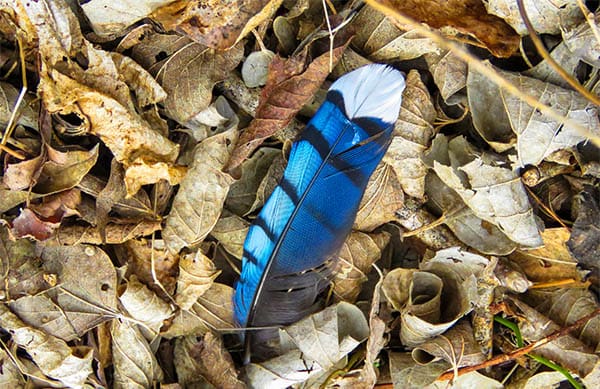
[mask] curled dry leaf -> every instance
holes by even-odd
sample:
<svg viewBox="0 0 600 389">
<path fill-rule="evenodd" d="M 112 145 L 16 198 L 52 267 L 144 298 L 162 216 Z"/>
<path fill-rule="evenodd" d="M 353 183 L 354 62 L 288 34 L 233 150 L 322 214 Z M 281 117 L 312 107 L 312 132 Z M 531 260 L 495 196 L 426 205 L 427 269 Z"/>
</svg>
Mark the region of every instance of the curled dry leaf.
<svg viewBox="0 0 600 389">
<path fill-rule="evenodd" d="M 419 73 L 415 70 L 411 70 L 406 77 L 406 88 L 403 93 L 402 104 L 398 120 L 395 124 L 394 136 L 388 149 L 382 160 L 392 167 L 405 193 L 421 200 L 424 195 L 425 178 L 427 171 L 427 166 L 421 161 L 421 156 L 426 149 L 434 133 L 433 123 L 436 117 L 436 112 L 430 94 L 420 78 Z"/>
<path fill-rule="evenodd" d="M 433 383 L 440 375 L 452 366 L 446 362 L 441 360 L 423 365 L 416 364 L 410 353 L 388 352 L 390 364 L 389 366 L 390 374 L 394 387 L 403 388 L 424 388 Z"/>
<path fill-rule="evenodd" d="M 539 231 L 538 222 L 531 206 L 524 187 L 517 174 L 510 169 L 503 167 L 502 159 L 492 153 L 480 153 L 460 136 L 449 141 L 444 135 L 439 135 L 435 138 L 430 150 L 426 156 L 426 163 L 431 166 L 441 180 L 460 195 L 467 206 L 480 218 L 499 227 L 502 232 L 515 242 L 528 247 L 539 247 L 543 243 Z"/>
<path fill-rule="evenodd" d="M 401 185 L 392 167 L 386 163 L 382 163 L 377 166 L 368 183 L 361 201 L 353 227 L 353 229 L 368 232 L 372 231 L 376 228 L 390 221 L 395 219 L 395 214 L 398 209 L 402 207 L 404 200 L 404 194 L 402 190 Z"/>
<path fill-rule="evenodd" d="M 439 90 L 442 97 L 447 104 L 454 104 L 459 102 L 463 102 L 464 98 L 461 94 L 456 94 L 466 86 L 467 72 L 467 64 L 450 51 L 426 53 L 424 58 L 433 77 L 435 83 Z"/>
<path fill-rule="evenodd" d="M 188 387 L 195 385 L 211 385 L 217 388 L 223 388 L 242 389 L 247 387 L 242 381 L 237 379 L 237 372 L 230 355 L 225 348 L 222 340 L 211 332 L 207 332 L 199 341 L 196 337 L 189 336 L 178 338 L 175 344 L 174 357 L 179 384 Z"/>
<path fill-rule="evenodd" d="M 583 20 L 583 16 L 577 2 L 572 0 L 542 0 L 538 1 L 528 0 L 522 0 L 527 14 L 536 32 L 547 34 L 560 34 L 561 30 L 576 25 Z M 489 13 L 497 16 L 503 19 L 522 36 L 527 35 L 528 32 L 515 1 L 507 0 L 484 0 L 483 3 Z"/>
<path fill-rule="evenodd" d="M 418 0 L 401 1 L 387 0 L 377 1 L 419 22 L 425 23 L 434 28 L 450 31 L 454 36 L 457 32 L 470 35 L 480 42 L 493 54 L 498 57 L 510 57 L 519 47 L 520 38 L 510 26 L 502 19 L 487 12 L 482 2 L 478 0 L 450 0 L 442 3 Z"/>
<path fill-rule="evenodd" d="M 64 385 L 68 387 L 81 388 L 92 373 L 92 363 L 93 353 L 91 349 L 85 347 L 71 348 L 62 340 L 37 329 L 28 326 L 9 310 L 7 306 L 2 304 L 0 308 L 0 327 L 11 334 L 12 340 L 26 351 L 44 374 L 51 378 L 59 381 Z"/>
<path fill-rule="evenodd" d="M 308 51 L 306 50 L 286 60 L 278 56 L 274 58 L 269 67 L 269 73 L 266 85 L 262 90 L 261 97 L 254 119 L 242 134 L 237 146 L 227 167 L 228 171 L 233 171 L 266 139 L 287 126 L 302 107 L 308 103 L 329 73 L 330 60 L 335 65 L 348 45 L 349 39 L 334 48 L 332 52 L 323 53 L 306 66 Z"/>
<path fill-rule="evenodd" d="M 219 50 L 228 49 L 237 43 L 255 28 L 269 20 L 281 4 L 283 0 L 238 0 L 226 2 L 213 0 L 205 1 L 198 0 L 190 1 L 179 0 L 156 11 L 151 17 L 159 22 L 168 30 L 176 30 L 184 33 L 206 46 Z"/>
<path fill-rule="evenodd" d="M 356 306 L 342 302 L 310 316 L 288 327 L 283 328 L 280 333 L 283 348 L 290 350 L 282 355 L 259 364 L 253 363 L 246 365 L 243 373 L 245 381 L 252 387 L 286 388 L 291 385 L 304 382 L 309 379 L 326 373 L 332 368 L 352 350 L 368 337 L 369 331 L 367 322 L 362 312 Z"/>
<path fill-rule="evenodd" d="M 72 188 L 79 184 L 83 178 L 91 169 L 95 164 L 98 158 L 99 150 L 98 144 L 88 151 L 79 150 L 65 151 L 59 151 L 47 145 L 47 150 L 48 160 L 43 163 L 41 173 L 33 190 L 37 193 L 44 194 L 50 194 L 55 193 Z"/>
<path fill-rule="evenodd" d="M 2 365 L 2 369 L 0 371 L 0 386 L 8 388 L 25 388 L 26 384 L 24 376 L 19 366 L 15 363 L 14 359 L 18 359 L 15 355 L 11 355 L 4 349 L 0 349 L 0 364 Z"/>
<path fill-rule="evenodd" d="M 125 290 L 119 297 L 120 302 L 130 315 L 139 322 L 145 325 L 139 329 L 144 333 L 150 332 L 148 339 L 152 340 L 158 333 L 163 324 L 163 321 L 171 317 L 174 310 L 168 303 L 161 299 L 143 284 L 139 282 L 136 276 L 133 274 L 128 282 Z"/>
<path fill-rule="evenodd" d="M 234 128 L 226 132 L 216 135 L 205 140 L 196 147 L 194 160 L 180 186 L 178 194 L 174 198 L 171 211 L 168 216 L 162 234 L 169 250 L 175 254 L 183 248 L 200 243 L 214 227 L 220 216 L 229 189 L 234 180 L 230 175 L 222 171 L 230 156 L 238 136 L 238 131 Z"/>
<path fill-rule="evenodd" d="M 564 41 L 563 42 L 572 56 L 577 59 L 585 62 L 592 66 L 597 67 L 600 65 L 600 42 L 596 39 L 594 30 L 591 28 L 589 23 L 582 21 L 578 26 L 572 29 L 561 29 Z"/>
<path fill-rule="evenodd" d="M 112 346 L 113 351 L 112 355 L 114 367 L 114 388 L 148 388 L 162 381 L 163 377 L 163 373 L 153 352 L 148 342 L 144 337 L 136 325 L 128 321 L 113 320 L 111 328 Z"/>
<path fill-rule="evenodd" d="M 179 273 L 177 281 L 177 292 L 175 296 L 175 300 L 180 308 L 184 310 L 189 310 L 199 297 L 205 293 L 211 286 L 215 278 L 219 275 L 221 271 L 217 270 L 213 262 L 198 249 L 196 252 L 183 255 L 179 261 Z"/>
<path fill-rule="evenodd" d="M 137 239 L 141 237 L 148 236 L 161 229 L 161 221 L 143 221 L 132 223 L 128 220 L 122 221 L 117 220 L 114 222 L 110 222 L 103 228 L 76 225 L 68 226 L 61 226 L 52 240 L 54 242 L 61 245 L 88 244 L 93 244 L 97 245 L 104 244 L 121 244 L 133 239 Z"/>
<path fill-rule="evenodd" d="M 44 159 L 42 155 L 40 155 L 31 159 L 13 163 L 9 163 L 5 165 L 4 173 L 2 179 L 3 183 L 12 191 L 24 190 L 34 186 L 40 173 L 40 166 L 44 163 Z"/>
<path fill-rule="evenodd" d="M 334 293 L 342 300 L 349 302 L 355 302 L 360 292 L 362 284 L 367 281 L 367 276 L 373 264 L 380 259 L 382 251 L 387 245 L 390 239 L 390 234 L 384 231 L 377 233 L 366 234 L 366 233 L 355 231 L 350 234 L 344 243 L 338 254 L 338 265 L 333 282 L 334 286 Z"/>
<path fill-rule="evenodd" d="M 38 254 L 42 262 L 43 273 L 46 277 L 53 276 L 58 280 L 56 285 L 47 285 L 45 293 L 18 298 L 10 303 L 10 308 L 28 323 L 42 329 L 48 333 L 68 341 L 78 338 L 97 325 L 111 318 L 117 311 L 117 299 L 116 295 L 117 283 L 116 272 L 109 257 L 100 248 L 85 245 L 65 246 L 51 246 L 45 247 L 38 243 Z"/>
</svg>

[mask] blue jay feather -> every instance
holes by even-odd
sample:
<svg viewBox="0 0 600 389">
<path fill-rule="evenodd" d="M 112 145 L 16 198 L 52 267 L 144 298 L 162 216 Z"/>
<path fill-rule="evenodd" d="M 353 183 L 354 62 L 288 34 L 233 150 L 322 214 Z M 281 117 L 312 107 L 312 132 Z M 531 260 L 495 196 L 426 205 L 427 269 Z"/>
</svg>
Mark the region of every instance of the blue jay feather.
<svg viewBox="0 0 600 389">
<path fill-rule="evenodd" d="M 328 285 L 336 255 L 351 229 L 368 180 L 383 156 L 391 140 L 394 122 L 397 118 L 401 102 L 401 95 L 405 85 L 401 72 L 384 65 L 367 65 L 343 76 L 332 85 L 325 101 L 293 145 L 283 177 L 250 228 L 245 241 L 241 275 L 234 296 L 234 314 L 239 326 L 246 328 L 257 327 L 275 327 L 290 324 L 319 309 L 319 296 Z M 276 330 L 246 331 L 247 345 L 264 342 L 276 334 Z"/>
</svg>

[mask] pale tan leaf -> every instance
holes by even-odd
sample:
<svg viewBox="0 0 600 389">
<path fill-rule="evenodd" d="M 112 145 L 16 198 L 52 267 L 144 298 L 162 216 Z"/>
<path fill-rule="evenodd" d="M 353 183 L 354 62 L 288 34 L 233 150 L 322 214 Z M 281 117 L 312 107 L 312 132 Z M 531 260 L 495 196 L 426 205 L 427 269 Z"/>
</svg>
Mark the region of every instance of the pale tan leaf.
<svg viewBox="0 0 600 389">
<path fill-rule="evenodd" d="M 163 380 L 163 373 L 154 354 L 146 340 L 135 324 L 127 321 L 113 320 L 111 329 L 114 371 L 114 388 L 146 388 L 151 387 L 159 382 Z"/>
<path fill-rule="evenodd" d="M 375 61 L 406 60 L 417 58 L 424 54 L 432 52 L 438 52 L 440 49 L 431 39 L 422 37 L 417 33 L 409 31 L 403 31 L 394 25 L 392 21 L 383 14 L 370 7 L 364 7 L 353 21 L 353 25 L 357 27 L 357 33 L 352 43 L 353 46 L 368 57 Z"/>
<path fill-rule="evenodd" d="M 98 247 L 83 245 L 47 247 L 39 245 L 39 255 L 43 262 L 44 274 L 56 277 L 58 283 L 43 294 L 23 297 L 11 302 L 10 306 L 23 320 L 30 324 L 43 329 L 48 333 L 68 341 L 79 337 L 92 328 L 115 315 L 117 311 L 116 282 L 116 272 L 110 258 Z"/>
<path fill-rule="evenodd" d="M 499 227 L 502 232 L 515 242 L 528 247 L 539 247 L 542 243 L 537 219 L 533 212 L 523 184 L 516 172 L 503 166 L 503 161 L 500 157 L 490 153 L 479 152 L 462 137 L 455 138 L 448 142 L 447 138 L 443 135 L 438 135 L 435 139 L 430 150 L 427 155 L 428 163 L 444 183 L 458 193 L 469 208 L 480 218 Z"/>
<path fill-rule="evenodd" d="M 252 52 L 244 61 L 241 72 L 242 78 L 247 87 L 252 88 L 265 85 L 267 80 L 268 68 L 271 61 L 274 58 L 275 54 L 268 50 Z"/>
<path fill-rule="evenodd" d="M 423 198 L 424 194 L 425 177 L 427 172 L 427 166 L 422 162 L 421 157 L 434 135 L 433 123 L 436 117 L 436 113 L 431 96 L 422 81 L 417 71 L 411 69 L 406 78 L 406 88 L 403 93 L 402 104 L 399 117 L 395 124 L 394 137 L 382 160 L 392 167 L 405 193 L 419 199 Z"/>
<path fill-rule="evenodd" d="M 335 274 L 334 281 L 334 292 L 340 299 L 350 302 L 354 302 L 360 293 L 362 284 L 367 281 L 367 276 L 371 269 L 372 264 L 376 262 L 381 256 L 382 251 L 388 243 L 390 238 L 390 234 L 386 232 L 382 232 L 369 234 L 355 231 L 349 235 L 338 253 L 338 267 Z"/>
<path fill-rule="evenodd" d="M 5 349 L 0 349 L 0 365 L 3 367 L 0 371 L 0 387 L 20 389 L 25 388 L 26 383 L 21 371 L 17 365 Z"/>
<path fill-rule="evenodd" d="M 10 163 L 6 165 L 3 176 L 3 181 L 5 185 L 13 191 L 24 190 L 30 188 L 35 184 L 40 172 L 39 169 L 43 163 L 45 158 L 41 155 L 34 158 L 27 160 L 14 163 Z"/>
<path fill-rule="evenodd" d="M 440 52 L 434 52 L 425 54 L 424 56 L 435 83 L 439 90 L 441 95 L 446 103 L 452 104 L 464 101 L 464 94 L 456 94 L 466 86 L 467 70 L 467 64 L 450 51 L 442 51 Z"/>
<path fill-rule="evenodd" d="M 109 222 L 104 229 L 104 237 L 99 228 L 93 227 L 76 225 L 70 226 L 61 226 L 52 240 L 57 243 L 66 245 L 81 244 L 94 244 L 98 245 L 106 243 L 109 244 L 120 244 L 130 240 L 150 235 L 154 232 L 161 230 L 161 221 L 142 221 L 135 223 L 128 223 L 128 221 L 121 221 L 117 220 L 114 222 Z"/>
<path fill-rule="evenodd" d="M 59 381 L 68 387 L 82 388 L 89 375 L 93 374 L 92 365 L 93 352 L 90 348 L 82 347 L 75 349 L 70 347 L 62 340 L 37 329 L 28 326 L 9 310 L 6 305 L 0 305 L 0 327 L 11 334 L 12 340 L 26 351 L 41 370 L 48 376 Z"/>
<path fill-rule="evenodd" d="M 296 383 L 301 383 L 309 379 L 322 374 L 332 368 L 352 350 L 368 337 L 369 331 L 367 322 L 362 312 L 357 307 L 347 303 L 342 302 L 310 316 L 293 325 L 286 327 L 280 332 L 282 344 L 287 344 L 290 351 L 282 355 L 259 364 L 253 363 L 246 365 L 244 370 L 245 380 L 251 387 L 285 388 Z M 305 368 L 311 365 L 311 369 Z"/>
<path fill-rule="evenodd" d="M 547 34 L 560 34 L 562 28 L 567 28 L 578 24 L 584 18 L 575 0 L 542 0 L 538 1 L 530 0 L 524 0 L 523 2 L 528 16 L 536 32 Z M 522 36 L 528 35 L 527 29 L 515 1 L 506 0 L 485 0 L 483 2 L 489 13 L 504 19 L 509 24 Z"/>
<path fill-rule="evenodd" d="M 95 33 L 101 36 L 112 37 L 120 35 L 130 26 L 142 19 L 149 16 L 152 12 L 161 7 L 173 2 L 174 0 L 131 1 L 130 1 L 92 0 L 91 1 L 83 2 L 81 6 L 91 25 Z"/>
<path fill-rule="evenodd" d="M 177 292 L 175 296 L 175 300 L 181 309 L 188 310 L 196 303 L 197 299 L 207 291 L 211 286 L 215 278 L 219 275 L 221 271 L 217 270 L 213 262 L 198 249 L 196 252 L 183 255 L 179 261 L 179 273 L 177 281 Z"/>
<path fill-rule="evenodd" d="M 442 214 L 443 222 L 456 236 L 461 241 L 483 253 L 497 255 L 506 255 L 516 250 L 517 244 L 509 239 L 498 227 L 476 216 L 472 210 L 463 203 L 461 197 L 452 189 L 444 184 L 437 175 L 433 173 L 429 173 L 426 177 L 426 192 L 429 199 L 430 206 L 436 211 Z"/>
<path fill-rule="evenodd" d="M 211 329 L 217 329 L 222 330 L 235 328 L 233 316 L 233 308 L 232 299 L 234 290 L 229 286 L 218 283 L 213 283 L 209 289 L 202 295 L 197 300 L 190 310 L 180 310 L 173 320 L 171 326 L 164 331 L 161 335 L 169 339 L 174 337 L 190 335 L 202 335 Z"/>
<path fill-rule="evenodd" d="M 258 187 L 256 194 L 256 199 L 249 212 L 254 212 L 263 206 L 270 195 L 278 184 L 285 170 L 286 162 L 281 152 L 279 155 L 274 158 L 266 174 Z"/>
<path fill-rule="evenodd" d="M 210 234 L 218 240 L 219 244 L 223 245 L 226 251 L 230 254 L 241 260 L 243 253 L 243 246 L 250 224 L 248 221 L 234 214 L 223 214 L 219 219 Z"/>
<path fill-rule="evenodd" d="M 174 308 L 151 291 L 143 284 L 139 282 L 136 276 L 132 275 L 127 283 L 126 289 L 119 297 L 120 302 L 130 315 L 139 322 L 145 325 L 141 330 L 149 330 L 156 337 L 165 320 L 172 316 Z"/>
<path fill-rule="evenodd" d="M 230 175 L 222 171 L 230 156 L 239 134 L 235 128 L 226 132 L 210 137 L 198 145 L 195 151 L 195 159 L 188 171 L 180 186 L 178 194 L 174 198 L 171 211 L 166 220 L 162 235 L 170 251 L 177 253 L 183 248 L 200 243 L 212 229 L 218 220 L 222 210 L 224 202 L 230 187 L 234 180 Z"/>
<path fill-rule="evenodd" d="M 133 163 L 129 164 L 125 174 L 125 185 L 128 196 L 132 196 L 138 192 L 142 186 L 152 184 L 160 180 L 166 180 L 171 186 L 179 185 L 186 173 L 187 168 L 180 166 L 172 166 L 170 163 L 146 161 L 138 158 Z"/>
<path fill-rule="evenodd" d="M 451 389 L 474 388 L 499 389 L 505 388 L 505 386 L 499 381 L 475 371 L 461 375 L 453 379 L 451 383 L 443 381 L 435 381 L 425 389 Z"/>
<path fill-rule="evenodd" d="M 380 163 L 372 175 L 366 188 L 359 207 L 356 218 L 354 222 L 353 229 L 369 232 L 395 218 L 395 212 L 403 205 L 404 197 L 401 185 L 392 167 L 385 163 Z"/>
<path fill-rule="evenodd" d="M 230 355 L 225 348 L 222 340 L 211 332 L 207 332 L 200 341 L 195 337 L 189 336 L 178 338 L 175 343 L 174 358 L 177 371 L 178 383 L 186 387 L 206 385 L 211 385 L 217 388 L 223 388 L 242 389 L 247 387 L 242 381 L 237 379 L 237 372 Z"/>
<path fill-rule="evenodd" d="M 451 367 L 447 362 L 440 360 L 424 365 L 416 364 L 410 353 L 388 352 L 390 363 L 390 373 L 394 387 L 401 388 L 425 388 L 430 384 L 434 383 L 438 376 Z"/>
</svg>

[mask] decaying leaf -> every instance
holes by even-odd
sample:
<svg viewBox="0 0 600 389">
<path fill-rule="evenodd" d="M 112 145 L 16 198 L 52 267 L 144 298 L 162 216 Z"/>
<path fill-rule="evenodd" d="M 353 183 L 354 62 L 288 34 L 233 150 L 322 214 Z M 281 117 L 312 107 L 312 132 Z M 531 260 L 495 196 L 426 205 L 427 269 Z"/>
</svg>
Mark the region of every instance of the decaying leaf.
<svg viewBox="0 0 600 389">
<path fill-rule="evenodd" d="M 102 322 L 110 319 L 117 313 L 117 285 L 116 272 L 108 256 L 100 248 L 84 245 L 73 245 L 75 246 L 38 247 L 38 254 L 43 262 L 42 269 L 46 276 L 53 275 L 57 280 L 57 285 L 47 285 L 45 293 L 18 298 L 10 303 L 11 309 L 19 315 L 21 319 L 30 324 L 42 329 L 48 333 L 68 341 L 78 338 L 88 331 Z"/>
<path fill-rule="evenodd" d="M 396 10 L 412 18 L 417 21 L 425 23 L 434 28 L 445 30 L 454 31 L 471 36 L 481 43 L 497 57 L 508 57 L 518 49 L 520 39 L 513 29 L 502 19 L 487 12 L 482 2 L 478 0 L 452 0 L 442 3 L 417 0 L 404 1 L 380 0 L 378 2 Z"/>
<path fill-rule="evenodd" d="M 153 16 L 168 29 L 175 29 L 184 33 L 201 43 L 214 49 L 223 50 L 229 48 L 238 42 L 255 28 L 269 19 L 281 5 L 282 0 L 239 0 L 224 2 L 212 0 L 206 1 L 185 1 L 179 0 L 156 11 Z"/>
<path fill-rule="evenodd" d="M 220 271 L 216 269 L 212 261 L 199 250 L 192 254 L 186 254 L 181 257 L 179 263 L 179 275 L 177 281 L 177 291 L 175 299 L 180 308 L 184 310 L 189 310 L 199 297 L 207 291 L 211 286 L 215 278 L 219 275 Z"/>
<path fill-rule="evenodd" d="M 25 380 L 18 365 L 14 361 L 15 356 L 9 356 L 8 352 L 3 349 L 0 349 L 0 364 L 2 365 L 2 369 L 0 371 L 0 386 L 10 388 L 25 388 Z"/>
<path fill-rule="evenodd" d="M 71 348 L 62 340 L 25 324 L 4 305 L 0 305 L 0 326 L 5 330 L 10 333 L 13 341 L 28 353 L 44 374 L 68 387 L 83 387 L 88 377 L 93 373 L 92 366 L 93 353 L 91 349 L 86 347 Z"/>
<path fill-rule="evenodd" d="M 195 159 L 188 171 L 180 186 L 178 194 L 174 198 L 171 211 L 167 218 L 162 234 L 169 250 L 175 253 L 179 252 L 182 248 L 200 243 L 208 234 L 218 221 L 229 189 L 234 180 L 230 175 L 222 171 L 230 157 L 238 136 L 238 131 L 234 128 L 226 132 L 208 138 L 198 145 L 195 151 Z"/>
<path fill-rule="evenodd" d="M 251 224 L 244 219 L 234 214 L 223 214 L 217 222 L 211 232 L 211 236 L 215 237 L 228 253 L 241 260 L 243 253 L 243 245 L 250 225 Z"/>
<path fill-rule="evenodd" d="M 244 373 L 244 379 L 255 387 L 284 388 L 295 383 L 300 383 L 328 372 L 333 367 L 368 336 L 368 327 L 365 317 L 358 308 L 350 304 L 341 302 L 283 329 L 280 333 L 282 343 L 288 345 L 289 352 L 259 364 L 252 363 L 245 366 Z"/>
<path fill-rule="evenodd" d="M 542 243 L 536 217 L 533 212 L 523 185 L 517 174 L 510 169 L 503 166 L 503 160 L 491 153 L 480 153 L 463 138 L 458 137 L 448 141 L 444 135 L 437 135 L 426 157 L 426 163 L 431 166 L 441 180 L 460 195 L 467 206 L 480 218 L 499 227 L 502 232 L 515 242 L 528 247 L 539 247 Z"/>
<path fill-rule="evenodd" d="M 334 293 L 341 299 L 348 302 L 354 302 L 361 290 L 361 286 L 367 279 L 367 274 L 370 272 L 372 264 L 379 260 L 382 251 L 388 243 L 390 238 L 389 234 L 386 232 L 368 234 L 356 231 L 351 233 L 346 240 L 338 254 L 338 267 L 334 279 Z"/>
<path fill-rule="evenodd" d="M 160 382 L 163 378 L 163 373 L 154 354 L 151 349 L 149 344 L 135 324 L 128 321 L 113 320 L 111 328 L 113 359 L 115 375 L 114 380 L 114 386 L 117 388 L 139 388 L 152 387 L 154 383 Z"/>
<path fill-rule="evenodd" d="M 567 246 L 577 261 L 597 271 L 600 267 L 600 221 L 600 188 L 585 185 L 583 190 L 579 195 L 580 206 L 579 207 L 579 212 L 569 239 L 567 242 Z"/>
<path fill-rule="evenodd" d="M 148 236 L 161 229 L 161 225 L 160 221 L 144 221 L 133 223 L 118 221 L 108 223 L 103 230 L 93 227 L 76 225 L 72 226 L 62 226 L 57 232 L 53 240 L 57 243 L 66 245 L 79 244 L 119 244 L 124 243 L 132 239 Z"/>
<path fill-rule="evenodd" d="M 416 364 L 410 353 L 388 352 L 390 363 L 390 374 L 395 387 L 405 388 L 421 388 L 433 383 L 439 375 L 451 367 L 450 364 L 442 360 L 437 361 L 423 365 Z"/>
<path fill-rule="evenodd" d="M 179 384 L 185 387 L 196 385 L 211 385 L 218 388 L 221 387 L 225 388 L 240 389 L 246 388 L 245 384 L 237 379 L 237 373 L 230 355 L 225 349 L 222 340 L 211 332 L 207 332 L 200 340 L 192 336 L 181 337 L 176 342 L 174 355 Z"/>
<path fill-rule="evenodd" d="M 446 103 L 451 104 L 458 102 L 462 102 L 464 96 L 454 96 L 465 87 L 467 75 L 467 64 L 450 51 L 445 51 L 441 52 L 427 53 L 424 57 L 435 82 L 440 91 L 440 93 Z"/>
<path fill-rule="evenodd" d="M 322 54 L 307 65 L 307 50 L 286 60 L 276 55 L 270 65 L 267 83 L 262 92 L 261 99 L 254 118 L 250 125 L 242 134 L 238 144 L 227 167 L 228 171 L 234 170 L 267 138 L 287 126 L 300 109 L 309 101 L 325 79 L 329 72 L 330 62 L 336 64 L 350 41 L 346 41 L 337 45 L 333 51 Z"/>
</svg>

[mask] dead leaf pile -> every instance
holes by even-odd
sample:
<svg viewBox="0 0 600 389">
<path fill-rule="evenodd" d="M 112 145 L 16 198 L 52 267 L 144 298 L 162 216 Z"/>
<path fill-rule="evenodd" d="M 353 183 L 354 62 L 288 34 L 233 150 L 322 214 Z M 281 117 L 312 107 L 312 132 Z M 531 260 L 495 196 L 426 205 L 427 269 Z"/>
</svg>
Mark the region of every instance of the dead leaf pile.
<svg viewBox="0 0 600 389">
<path fill-rule="evenodd" d="M 600 309 L 600 121 L 596 97 L 600 91 L 600 12 L 596 3 L 575 0 L 323 1 L 319 0 L 133 1 L 0 0 L 0 286 L 0 387 L 142 388 L 163 387 L 273 388 L 468 387 L 556 387 L 567 381 L 575 387 L 596 387 L 600 379 Z M 404 71 L 407 85 L 389 149 L 373 174 L 362 198 L 352 231 L 341 248 L 325 308 L 279 331 L 280 353 L 269 360 L 244 364 L 244 345 L 234 320 L 232 299 L 247 231 L 283 175 L 292 142 L 324 100 L 331 81 L 374 60 Z M 531 38 L 540 35 L 551 57 L 535 49 Z M 519 3 L 532 23 L 524 23 Z"/>
</svg>

